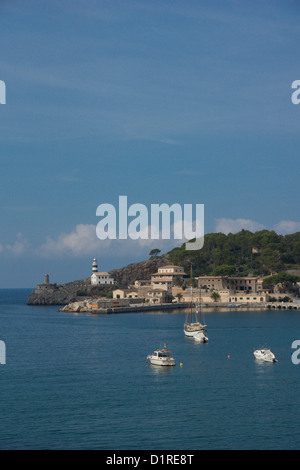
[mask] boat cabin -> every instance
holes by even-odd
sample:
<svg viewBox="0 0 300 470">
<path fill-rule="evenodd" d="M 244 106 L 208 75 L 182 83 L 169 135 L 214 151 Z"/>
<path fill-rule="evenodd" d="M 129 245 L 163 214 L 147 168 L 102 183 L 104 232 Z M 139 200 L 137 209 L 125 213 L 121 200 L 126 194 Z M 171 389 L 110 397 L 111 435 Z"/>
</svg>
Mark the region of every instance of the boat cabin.
<svg viewBox="0 0 300 470">
<path fill-rule="evenodd" d="M 154 350 L 153 356 L 160 358 L 163 358 L 170 357 L 170 351 L 162 350 L 156 350 L 155 352 Z"/>
</svg>

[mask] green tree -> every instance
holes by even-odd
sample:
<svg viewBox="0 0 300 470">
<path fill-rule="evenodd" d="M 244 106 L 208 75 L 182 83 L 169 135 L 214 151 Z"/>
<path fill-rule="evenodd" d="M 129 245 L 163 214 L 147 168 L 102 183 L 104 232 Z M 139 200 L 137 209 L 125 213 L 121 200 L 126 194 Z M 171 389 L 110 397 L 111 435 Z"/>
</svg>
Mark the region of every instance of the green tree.
<svg viewBox="0 0 300 470">
<path fill-rule="evenodd" d="M 212 298 L 214 302 L 216 302 L 220 300 L 220 295 L 217 291 L 213 291 L 211 294 L 211 298 Z"/>
<path fill-rule="evenodd" d="M 161 250 L 157 249 L 153 249 L 149 252 L 149 256 L 151 257 L 158 258 L 156 257 L 160 254 L 158 253 L 161 253 Z"/>
<path fill-rule="evenodd" d="M 236 273 L 236 267 L 233 265 L 220 265 L 214 269 L 212 274 L 215 276 L 228 276 L 232 275 Z"/>
<path fill-rule="evenodd" d="M 295 283 L 300 281 L 300 277 L 295 275 L 293 275 L 283 272 L 282 272 L 271 276 L 270 276 L 264 279 L 263 283 L 263 287 L 266 288 L 272 288 L 279 283 L 283 285 L 283 287 L 287 288 Z"/>
</svg>

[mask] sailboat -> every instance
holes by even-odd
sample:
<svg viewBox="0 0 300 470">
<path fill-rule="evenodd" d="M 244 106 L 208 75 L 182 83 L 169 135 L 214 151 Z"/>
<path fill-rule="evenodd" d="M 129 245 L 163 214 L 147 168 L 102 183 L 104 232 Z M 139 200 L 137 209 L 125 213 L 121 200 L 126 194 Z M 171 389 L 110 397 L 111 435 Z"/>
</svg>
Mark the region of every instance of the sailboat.
<svg viewBox="0 0 300 470">
<path fill-rule="evenodd" d="M 192 266 L 191 269 L 191 282 L 190 280 L 191 288 L 191 296 L 190 313 L 187 317 L 184 326 L 184 333 L 186 336 L 190 336 L 194 337 L 196 335 L 200 332 L 202 332 L 207 329 L 206 328 L 207 325 L 203 325 L 201 322 L 201 287 L 200 290 L 200 302 L 198 307 L 195 312 L 194 310 L 193 301 L 193 297 L 192 274 Z"/>
</svg>

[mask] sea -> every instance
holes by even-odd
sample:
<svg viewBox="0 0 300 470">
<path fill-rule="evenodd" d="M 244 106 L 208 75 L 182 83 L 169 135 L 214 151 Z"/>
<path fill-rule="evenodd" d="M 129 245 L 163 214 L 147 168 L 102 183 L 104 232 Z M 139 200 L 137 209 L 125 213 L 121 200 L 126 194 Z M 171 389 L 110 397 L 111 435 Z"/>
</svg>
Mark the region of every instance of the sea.
<svg viewBox="0 0 300 470">
<path fill-rule="evenodd" d="M 0 294 L 0 340 L 5 346 L 5 358 L 0 365 L 0 450 L 7 450 L 147 450 L 295 450 L 300 448 L 300 366 L 293 359 L 293 342 L 300 339 L 300 311 L 223 309 L 205 311 L 208 343 L 197 343 L 183 334 L 186 312 L 179 310 L 175 312 L 133 313 L 102 315 L 62 313 L 57 306 L 28 306 L 26 302 L 31 289 L 1 289 Z M 172 352 L 176 361 L 175 367 L 150 366 L 146 356 L 165 344 Z M 264 346 L 269 346 L 279 360 L 275 363 L 261 363 L 254 358 L 253 351 Z"/>
</svg>

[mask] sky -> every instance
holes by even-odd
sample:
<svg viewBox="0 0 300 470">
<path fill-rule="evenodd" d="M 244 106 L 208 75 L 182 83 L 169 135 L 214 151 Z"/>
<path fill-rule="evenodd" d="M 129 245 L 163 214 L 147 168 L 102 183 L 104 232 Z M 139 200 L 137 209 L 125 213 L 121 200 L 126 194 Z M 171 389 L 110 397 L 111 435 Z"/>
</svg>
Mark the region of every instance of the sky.
<svg viewBox="0 0 300 470">
<path fill-rule="evenodd" d="M 101 240 L 96 236 L 97 206 L 110 203 L 118 210 L 119 196 L 127 196 L 128 205 L 139 203 L 150 209 L 152 204 L 205 204 L 205 232 L 235 233 L 243 228 L 253 231 L 268 229 L 283 234 L 300 231 L 299 197 L 299 179 L 300 107 L 292 102 L 292 83 L 299 79 L 300 2 L 295 0 L 210 0 L 125 0 L 0 0 L 0 29 L 1 33 L 0 78 L 6 85 L 6 103 L 0 106 L 0 288 L 33 287 L 49 273 L 51 282 L 63 283 L 90 276 L 93 257 L 97 258 L 100 270 L 106 271 L 148 258 L 151 249 L 158 248 L 164 253 L 181 244 L 181 240 Z"/>
</svg>

